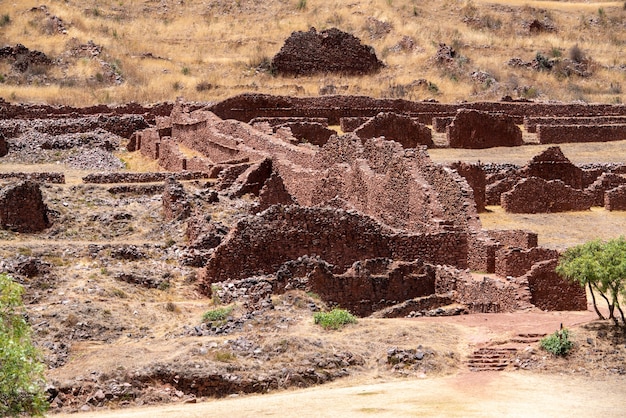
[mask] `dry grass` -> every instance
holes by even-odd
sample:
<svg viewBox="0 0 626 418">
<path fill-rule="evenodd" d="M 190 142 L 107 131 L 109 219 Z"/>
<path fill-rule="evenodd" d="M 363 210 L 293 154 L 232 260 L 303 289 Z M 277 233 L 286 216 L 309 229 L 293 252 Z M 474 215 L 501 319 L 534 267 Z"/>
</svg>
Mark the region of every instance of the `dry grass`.
<svg viewBox="0 0 626 418">
<path fill-rule="evenodd" d="M 41 5 L 35 1 L 13 2 L 2 0 L 0 6 L 11 22 L 0 28 L 0 45 L 20 43 L 65 61 L 66 65 L 48 71 L 49 81 L 39 80 L 33 84 L 0 83 L 0 96 L 13 100 L 82 105 L 103 102 L 155 102 L 183 96 L 189 100 L 217 100 L 247 91 L 297 95 L 317 95 L 322 87 L 333 84 L 341 94 L 361 94 L 379 97 L 400 97 L 417 100 L 433 97 L 444 102 L 499 99 L 504 94 L 518 95 L 517 87 L 532 87 L 533 94 L 541 99 L 578 100 L 593 102 L 623 102 L 625 97 L 619 86 L 626 85 L 626 75 L 615 67 L 624 64 L 623 47 L 626 40 L 626 13 L 622 2 L 466 1 L 418 2 L 414 0 L 363 0 L 335 3 L 308 2 L 305 8 L 299 8 L 297 1 L 259 3 L 248 0 L 234 2 L 189 0 L 183 3 L 55 0 L 48 3 L 50 13 L 62 18 L 68 29 L 67 35 L 49 35 L 43 14 L 29 9 Z M 374 48 L 388 66 L 376 75 L 361 77 L 327 75 L 294 78 L 276 77 L 254 68 L 264 60 L 271 59 L 292 31 L 306 30 L 312 26 L 319 30 L 334 27 L 350 32 Z M 596 63 L 596 71 L 590 79 L 572 77 L 561 79 L 549 74 L 507 67 L 505 61 L 514 56 L 530 61 L 538 51 L 548 55 L 554 50 L 567 51 L 576 44 Z M 121 85 L 93 81 L 102 68 L 91 59 L 66 57 L 67 43 L 72 37 L 83 43 L 92 40 L 103 47 L 101 59 L 116 66 L 125 79 Z M 451 68 L 435 66 L 431 61 L 440 41 L 453 45 L 463 58 Z M 530 35 L 524 32 L 520 22 L 534 18 L 547 18 L 556 24 L 557 32 Z M 391 32 L 372 39 L 366 23 L 368 16 L 392 24 Z M 482 70 L 494 75 L 498 83 L 492 86 L 477 85 L 468 75 L 474 70 Z M 430 89 L 400 89 L 418 78 L 425 78 L 437 87 Z M 395 47 L 403 36 L 413 37 L 417 47 L 411 51 L 401 51 Z M 466 14 L 476 17 L 487 24 L 471 26 L 461 21 Z M 202 83 L 212 87 L 204 90 L 195 88 Z M 9 76 L 6 64 L 0 70 Z"/>
</svg>

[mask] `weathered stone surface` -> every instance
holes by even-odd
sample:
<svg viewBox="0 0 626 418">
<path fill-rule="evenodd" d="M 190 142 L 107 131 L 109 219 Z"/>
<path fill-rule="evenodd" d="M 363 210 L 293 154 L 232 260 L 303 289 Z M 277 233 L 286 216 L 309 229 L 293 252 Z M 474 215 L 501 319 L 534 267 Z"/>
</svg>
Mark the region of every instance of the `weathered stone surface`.
<svg viewBox="0 0 626 418">
<path fill-rule="evenodd" d="M 526 250 L 532 248 L 537 247 L 538 243 L 538 234 L 534 232 L 525 230 L 486 230 L 489 236 L 500 244 L 505 247 L 520 248 Z"/>
<path fill-rule="evenodd" d="M 315 28 L 311 28 L 308 32 L 297 31 L 292 33 L 278 53 L 272 58 L 271 68 L 279 74 L 290 75 L 309 75 L 319 73 L 367 74 L 375 72 L 385 65 L 377 58 L 373 48 L 362 44 L 357 38 L 352 35 L 333 28 L 317 32 Z"/>
<path fill-rule="evenodd" d="M 164 219 L 167 221 L 186 219 L 190 214 L 191 206 L 186 193 L 182 184 L 173 179 L 167 179 L 165 182 L 165 186 L 163 190 L 162 196 Z"/>
<path fill-rule="evenodd" d="M 403 148 L 414 148 L 420 145 L 432 146 L 433 144 L 431 131 L 428 127 L 415 121 L 411 117 L 388 112 L 386 113 L 380 113 L 367 121 L 356 129 L 354 133 L 362 140 L 380 137 L 400 143 Z"/>
<path fill-rule="evenodd" d="M 447 129 L 447 134 L 450 148 L 464 148 L 477 149 L 504 146 L 509 147 L 523 145 L 522 132 L 511 117 L 503 114 L 493 114 L 476 110 L 460 109 L 452 122 Z"/>
<path fill-rule="evenodd" d="M 255 196 L 259 196 L 261 190 L 273 172 L 272 161 L 270 158 L 265 158 L 264 160 L 251 166 L 239 176 L 231 187 L 232 195 L 236 197 L 240 197 L 246 194 L 251 194 Z"/>
<path fill-rule="evenodd" d="M 0 227 L 17 232 L 31 233 L 42 231 L 50 226 L 50 222 L 48 218 L 48 210 L 43 200 L 43 197 L 38 183 L 28 180 L 12 185 L 8 186 L 0 190 Z"/>
<path fill-rule="evenodd" d="M 610 173 L 603 173 L 595 182 L 585 189 L 593 198 L 593 206 L 605 206 L 605 194 L 606 192 L 622 185 L 626 184 L 626 177 L 622 175 Z"/>
<path fill-rule="evenodd" d="M 537 125 L 537 136 L 541 144 L 573 143 L 586 142 L 601 142 L 618 141 L 626 139 L 626 124 L 608 124 L 604 125 Z"/>
<path fill-rule="evenodd" d="M 569 211 L 579 211 L 591 209 L 592 201 L 592 197 L 584 191 L 572 188 L 564 183 L 560 180 L 547 181 L 536 177 L 532 177 L 521 181 L 510 191 L 502 194 L 501 199 L 501 204 L 506 212 L 515 213 L 551 213 Z"/>
<path fill-rule="evenodd" d="M 351 211 L 327 208 L 306 208 L 295 206 L 274 206 L 259 214 L 239 221 L 223 243 L 214 252 L 203 275 L 205 283 L 208 287 L 212 282 L 275 273 L 283 263 L 305 255 L 317 255 L 335 266 L 337 275 L 344 272 L 356 261 L 383 257 L 401 261 L 411 261 L 419 258 L 428 262 L 457 265 L 464 268 L 467 260 L 466 234 L 452 231 L 435 234 L 414 234 L 396 233 L 367 216 Z"/>
<path fill-rule="evenodd" d="M 606 210 L 612 211 L 621 210 L 623 211 L 626 210 L 626 185 L 622 185 L 606 192 L 605 195 L 604 205 Z"/>
<path fill-rule="evenodd" d="M 538 247 L 528 249 L 514 248 L 507 248 L 499 251 L 496 258 L 495 273 L 502 277 L 519 277 L 527 273 L 534 264 L 541 261 L 557 259 L 559 255 L 558 251 L 550 249 Z"/>
<path fill-rule="evenodd" d="M 469 164 L 461 161 L 451 164 L 451 168 L 455 169 L 468 183 L 472 190 L 477 212 L 485 212 L 486 184 L 486 175 L 480 164 Z"/>
<path fill-rule="evenodd" d="M 5 137 L 1 131 L 0 132 L 0 157 L 4 157 L 8 152 L 8 145 Z"/>
<path fill-rule="evenodd" d="M 546 310 L 587 310 L 587 303 L 585 289 L 578 284 L 568 281 L 557 274 L 555 270 L 559 260 L 554 259 L 540 262 L 534 265 L 529 272 L 519 279 L 523 282 L 527 282 L 532 296 L 531 303 L 541 309 Z"/>
<path fill-rule="evenodd" d="M 52 63 L 49 57 L 42 52 L 34 50 L 30 50 L 22 44 L 17 44 L 14 46 L 7 46 L 0 48 L 0 59 L 10 62 L 13 69 L 19 72 L 24 73 L 31 67 L 35 65 L 51 65 Z"/>
<path fill-rule="evenodd" d="M 277 172 L 273 172 L 270 177 L 263 186 L 259 194 L 259 204 L 258 211 L 262 211 L 270 207 L 270 206 L 279 204 L 286 206 L 297 203 L 296 202 L 286 189 L 282 179 Z"/>
<path fill-rule="evenodd" d="M 545 180 L 560 180 L 573 188 L 581 189 L 583 184 L 583 170 L 573 164 L 565 156 L 559 146 L 549 147 L 549 148 L 532 158 L 526 166 L 519 170 L 518 174 L 524 177 L 534 177 L 541 178 Z"/>
</svg>

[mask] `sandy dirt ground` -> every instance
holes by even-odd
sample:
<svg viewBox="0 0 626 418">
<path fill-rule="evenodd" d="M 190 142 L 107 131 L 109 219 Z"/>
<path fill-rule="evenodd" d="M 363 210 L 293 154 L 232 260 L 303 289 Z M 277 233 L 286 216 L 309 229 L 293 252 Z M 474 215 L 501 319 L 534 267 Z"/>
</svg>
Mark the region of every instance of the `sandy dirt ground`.
<svg viewBox="0 0 626 418">
<path fill-rule="evenodd" d="M 72 417 L 91 418 L 120 417 L 128 418 L 151 417 L 155 418 L 178 417 L 243 417 L 296 416 L 301 418 L 310 417 L 360 417 L 364 416 L 393 417 L 602 417 L 623 417 L 626 410 L 626 378 L 612 378 L 593 382 L 578 377 L 545 375 L 522 372 L 463 372 L 453 376 L 431 379 L 394 381 L 346 387 L 342 387 L 345 383 L 339 382 L 326 386 L 286 392 L 230 398 L 194 404 L 179 404 L 82 414 L 54 415 L 59 418 Z"/>
</svg>

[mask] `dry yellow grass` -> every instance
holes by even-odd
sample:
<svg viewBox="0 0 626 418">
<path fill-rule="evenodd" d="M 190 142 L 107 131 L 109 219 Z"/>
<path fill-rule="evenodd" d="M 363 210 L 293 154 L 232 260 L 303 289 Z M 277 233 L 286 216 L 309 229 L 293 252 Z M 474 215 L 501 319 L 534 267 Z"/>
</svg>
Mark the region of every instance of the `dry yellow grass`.
<svg viewBox="0 0 626 418">
<path fill-rule="evenodd" d="M 94 81 L 101 69 L 98 63 L 86 58 L 64 58 L 67 65 L 50 71 L 49 78 L 79 80 L 68 84 L 52 81 L 31 85 L 6 82 L 0 85 L 0 96 L 10 100 L 82 105 L 103 102 L 110 103 L 131 101 L 148 102 L 172 100 L 179 96 L 198 101 L 218 100 L 246 91 L 296 95 L 317 95 L 322 87 L 333 84 L 341 94 L 360 94 L 378 97 L 401 97 L 413 100 L 432 98 L 445 102 L 498 99 L 505 94 L 516 96 L 522 87 L 531 88 L 533 98 L 572 101 L 623 103 L 626 74 L 617 67 L 625 64 L 623 51 L 626 40 L 626 10 L 623 2 L 601 2 L 494 0 L 419 2 L 412 0 L 361 0 L 333 3 L 314 1 L 270 1 L 261 3 L 250 0 L 224 1 L 147 2 L 54 0 L 47 3 L 50 13 L 62 18 L 68 29 L 67 35 L 48 34 L 43 13 L 29 11 L 41 2 L 27 0 L 16 2 L 0 0 L 0 16 L 8 15 L 11 21 L 0 26 L 0 45 L 21 43 L 57 58 L 64 56 L 69 39 L 76 38 L 83 44 L 90 40 L 103 47 L 101 59 L 116 66 L 124 78 L 124 83 L 117 85 Z M 360 77 L 321 75 L 309 77 L 277 77 L 254 70 L 257 65 L 275 55 L 292 31 L 308 30 L 312 25 L 319 30 L 335 27 L 352 33 L 373 47 L 388 66 L 376 75 Z M 551 74 L 506 66 L 507 59 L 517 56 L 529 62 L 539 52 L 549 57 L 555 50 L 565 56 L 573 45 L 577 45 L 596 63 L 594 75 L 589 80 L 576 77 L 558 78 Z M 434 65 L 431 60 L 440 42 L 453 45 L 463 58 L 453 69 Z M 521 23 L 533 18 L 552 20 L 559 31 L 534 35 L 525 34 Z M 370 17 L 392 24 L 391 33 L 372 38 L 366 21 Z M 477 70 L 488 71 L 498 82 L 490 87 L 473 81 L 469 74 Z M 400 51 L 395 47 L 404 35 L 413 38 L 417 47 L 412 51 Z M 411 82 L 423 77 L 432 83 L 431 88 L 407 89 Z M 476 18 L 479 24 L 470 26 L 462 20 L 466 16 Z M 1 64 L 0 74 L 9 74 L 7 64 Z M 201 83 L 211 87 L 200 91 L 195 88 Z"/>
</svg>

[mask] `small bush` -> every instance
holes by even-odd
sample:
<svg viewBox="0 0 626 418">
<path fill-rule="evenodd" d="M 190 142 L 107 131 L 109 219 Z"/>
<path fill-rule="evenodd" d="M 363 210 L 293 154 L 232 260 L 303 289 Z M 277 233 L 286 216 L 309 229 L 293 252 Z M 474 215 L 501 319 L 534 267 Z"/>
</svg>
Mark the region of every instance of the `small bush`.
<svg viewBox="0 0 626 418">
<path fill-rule="evenodd" d="M 353 323 L 357 323 L 356 317 L 349 313 L 347 310 L 336 308 L 329 312 L 319 312 L 314 314 L 314 320 L 315 324 L 319 324 L 326 329 L 338 329 L 347 324 Z"/>
<path fill-rule="evenodd" d="M 44 390 L 45 383 L 44 376 L 44 367 L 40 359 L 40 355 L 32 343 L 30 335 L 30 326 L 25 318 L 22 301 L 23 288 L 9 276 L 5 274 L 0 274 L 0 416 L 20 416 L 24 414 L 42 416 L 47 407 Z"/>
<path fill-rule="evenodd" d="M 547 351 L 557 356 L 566 356 L 569 352 L 573 346 L 573 342 L 569 338 L 569 332 L 566 328 L 562 328 L 562 329 L 544 338 L 540 342 L 540 346 Z"/>
<path fill-rule="evenodd" d="M 0 19 L 0 27 L 2 27 L 8 25 L 11 21 L 10 15 L 8 14 L 4 14 Z"/>
<path fill-rule="evenodd" d="M 573 46 L 572 46 L 569 51 L 569 58 L 573 61 L 577 63 L 582 63 L 585 59 L 585 55 L 584 53 L 577 44 Z"/>
<path fill-rule="evenodd" d="M 297 9 L 298 10 L 302 10 L 306 9 L 307 5 L 307 0 L 298 0 Z"/>
<path fill-rule="evenodd" d="M 212 310 L 207 311 L 203 314 L 202 318 L 203 322 L 208 323 L 218 322 L 225 321 L 232 312 L 234 307 L 223 307 L 225 308 L 220 308 Z"/>
</svg>

